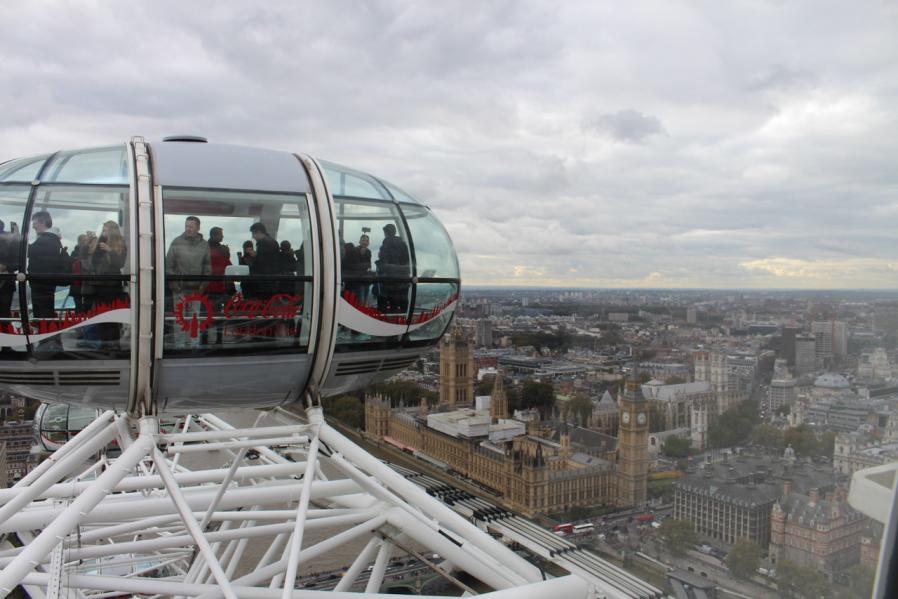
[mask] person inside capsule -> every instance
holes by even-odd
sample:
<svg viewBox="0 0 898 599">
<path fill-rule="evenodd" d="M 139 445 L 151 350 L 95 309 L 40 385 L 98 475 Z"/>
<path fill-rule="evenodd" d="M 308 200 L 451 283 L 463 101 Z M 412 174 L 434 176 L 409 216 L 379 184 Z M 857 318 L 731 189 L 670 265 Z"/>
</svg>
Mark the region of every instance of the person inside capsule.
<svg viewBox="0 0 898 599">
<path fill-rule="evenodd" d="M 0 219 L 0 275 L 13 275 L 17 269 L 19 258 L 19 247 L 20 239 L 17 233 L 16 223 L 11 223 L 9 232 L 6 228 L 5 223 Z M 11 277 L 0 279 L 0 331 L 5 332 L 12 330 L 10 324 L 12 315 L 11 310 L 13 297 L 17 282 Z M 2 350 L 9 350 L 5 346 Z"/>
<path fill-rule="evenodd" d="M 410 261 L 408 244 L 398 236 L 395 224 L 389 223 L 383 227 L 384 239 L 378 254 L 377 266 L 379 275 L 387 278 L 394 277 L 398 278 L 408 275 Z M 410 283 L 402 281 L 385 281 L 380 286 L 380 293 L 378 297 L 378 310 L 382 313 L 405 313 L 408 309 L 408 292 Z"/>
<path fill-rule="evenodd" d="M 38 211 L 32 217 L 32 227 L 35 232 L 35 240 L 28 248 L 28 274 L 44 275 L 65 274 L 70 272 L 70 264 L 61 244 L 60 236 L 52 231 L 53 221 L 49 211 Z M 35 321 L 55 319 L 55 295 L 57 282 L 47 277 L 30 280 L 32 311 Z M 58 335 L 39 342 L 37 347 L 38 351 L 61 350 L 62 344 Z"/>
<path fill-rule="evenodd" d="M 79 262 L 82 273 L 92 275 L 120 275 L 125 264 L 127 253 L 126 244 L 119 225 L 113 220 L 105 221 L 100 237 L 91 237 Z M 113 309 L 117 303 L 127 300 L 122 281 L 111 279 L 98 279 L 82 283 L 80 289 L 83 309 L 97 311 Z M 101 348 L 111 350 L 119 350 L 122 325 L 118 323 L 102 323 L 95 326 Z"/>
<path fill-rule="evenodd" d="M 200 231 L 201 222 L 197 216 L 188 216 L 185 220 L 184 232 L 173 240 L 166 255 L 165 264 L 166 274 L 172 294 L 172 303 L 175 308 L 179 306 L 182 313 L 203 317 L 203 303 L 192 298 L 205 292 L 207 282 L 189 278 L 199 275 L 206 276 L 211 274 L 211 259 L 210 250 Z M 200 339 L 181 327 L 175 326 L 173 331 L 175 348 L 180 349 L 199 345 Z"/>
</svg>

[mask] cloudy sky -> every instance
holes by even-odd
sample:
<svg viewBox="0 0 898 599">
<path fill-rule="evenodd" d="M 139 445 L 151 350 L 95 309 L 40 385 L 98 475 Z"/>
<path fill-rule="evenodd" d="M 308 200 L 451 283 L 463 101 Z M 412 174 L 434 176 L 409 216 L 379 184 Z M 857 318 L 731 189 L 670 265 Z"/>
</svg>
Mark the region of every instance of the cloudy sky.
<svg viewBox="0 0 898 599">
<path fill-rule="evenodd" d="M 446 224 L 460 254 L 464 283 L 601 287 L 692 287 L 897 288 L 898 277 L 898 4 L 891 2 L 764 1 L 726 2 L 401 2 L 49 2 L 20 0 L 0 7 L 0 159 L 118 141 L 137 133 L 152 138 L 174 133 L 199 133 L 213 141 L 289 149 L 348 164 L 383 176 L 422 198 Z"/>
</svg>

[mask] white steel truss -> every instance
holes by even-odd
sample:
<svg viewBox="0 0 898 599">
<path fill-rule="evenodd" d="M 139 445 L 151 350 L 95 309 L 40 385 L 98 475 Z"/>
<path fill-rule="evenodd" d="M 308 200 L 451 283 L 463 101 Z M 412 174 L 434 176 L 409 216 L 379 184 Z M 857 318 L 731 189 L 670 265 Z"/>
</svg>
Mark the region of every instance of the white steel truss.
<svg viewBox="0 0 898 599">
<path fill-rule="evenodd" d="M 311 407 L 303 423 L 238 429 L 213 414 L 186 417 L 181 433 L 162 434 L 154 417 L 132 419 L 108 411 L 13 487 L 0 492 L 0 597 L 20 585 L 57 597 L 108 597 L 126 594 L 148 597 L 250 598 L 398 596 L 381 594 L 392 555 L 409 552 L 454 586 L 454 593 L 508 599 L 614 597 L 576 574 L 552 578 L 326 424 L 319 407 Z M 348 547 L 354 558 L 331 590 L 311 590 L 302 585 L 309 561 Z M 99 453 L 115 439 L 122 451 L 113 459 Z M 305 541 L 314 533 L 320 540 Z"/>
</svg>

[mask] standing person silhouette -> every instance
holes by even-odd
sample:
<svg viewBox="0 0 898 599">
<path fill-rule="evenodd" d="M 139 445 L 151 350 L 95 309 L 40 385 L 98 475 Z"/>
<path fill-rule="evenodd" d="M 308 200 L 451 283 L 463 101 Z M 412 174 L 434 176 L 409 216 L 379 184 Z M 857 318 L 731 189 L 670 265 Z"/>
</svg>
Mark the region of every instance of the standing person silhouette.
<svg viewBox="0 0 898 599">
<path fill-rule="evenodd" d="M 168 284 L 172 294 L 173 308 L 177 306 L 193 293 L 203 294 L 207 285 L 207 281 L 187 279 L 191 275 L 211 275 L 211 257 L 209 247 L 200 232 L 200 219 L 195 216 L 188 216 L 185 221 L 185 231 L 173 240 L 166 255 L 165 263 L 166 275 L 169 279 Z M 200 341 L 181 329 L 181 326 L 174 326 L 174 343 L 176 348 L 184 348 L 187 344 L 198 345 Z M 186 306 L 192 314 L 200 316 L 203 309 L 201 302 L 190 302 L 195 305 Z"/>
<path fill-rule="evenodd" d="M 380 276 L 395 279 L 410 278 L 409 264 L 410 260 L 408 246 L 404 240 L 397 236 L 397 230 L 394 224 L 390 223 L 383 227 L 385 237 L 379 251 L 377 264 Z M 408 290 L 411 284 L 407 281 L 395 280 L 380 283 L 381 292 L 378 297 L 378 310 L 382 313 L 405 313 L 408 309 Z"/>
</svg>

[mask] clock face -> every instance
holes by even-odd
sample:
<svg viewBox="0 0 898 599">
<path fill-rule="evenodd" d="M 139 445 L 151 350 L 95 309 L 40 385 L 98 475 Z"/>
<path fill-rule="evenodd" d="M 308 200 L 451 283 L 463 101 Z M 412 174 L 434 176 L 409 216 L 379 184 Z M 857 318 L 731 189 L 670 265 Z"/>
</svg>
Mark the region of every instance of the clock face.
<svg viewBox="0 0 898 599">
<path fill-rule="evenodd" d="M 628 412 L 623 412 L 622 417 L 622 422 L 626 424 L 630 422 L 630 413 Z"/>
<path fill-rule="evenodd" d="M 641 425 L 645 424 L 646 422 L 646 414 L 641 412 L 637 414 L 637 423 Z"/>
</svg>

